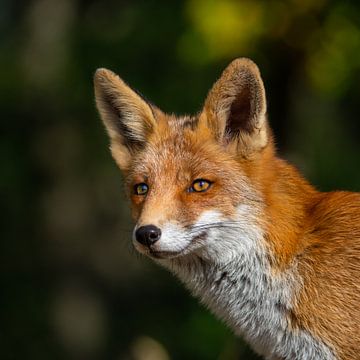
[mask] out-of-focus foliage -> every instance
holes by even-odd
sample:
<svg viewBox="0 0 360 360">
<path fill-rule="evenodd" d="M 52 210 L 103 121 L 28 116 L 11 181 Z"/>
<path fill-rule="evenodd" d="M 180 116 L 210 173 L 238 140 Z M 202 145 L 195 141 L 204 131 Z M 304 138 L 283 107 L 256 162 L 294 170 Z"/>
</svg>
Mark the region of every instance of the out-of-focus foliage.
<svg viewBox="0 0 360 360">
<path fill-rule="evenodd" d="M 170 274 L 135 254 L 130 245 L 131 227 L 127 201 L 122 196 L 122 179 L 109 154 L 106 135 L 96 113 L 93 99 L 92 74 L 97 67 L 110 67 L 165 111 L 182 113 L 198 111 L 209 87 L 229 61 L 238 56 L 249 56 L 257 62 L 262 72 L 269 98 L 269 117 L 277 139 L 280 153 L 297 164 L 319 189 L 360 189 L 359 133 L 360 63 L 360 5 L 359 1 L 327 0 L 227 0 L 145 1 L 55 0 L 4 0 L 0 2 L 1 177 L 1 238 L 0 359 L 119 359 L 123 360 L 212 359 L 228 360 L 256 358 L 247 347 L 194 300 Z"/>
</svg>

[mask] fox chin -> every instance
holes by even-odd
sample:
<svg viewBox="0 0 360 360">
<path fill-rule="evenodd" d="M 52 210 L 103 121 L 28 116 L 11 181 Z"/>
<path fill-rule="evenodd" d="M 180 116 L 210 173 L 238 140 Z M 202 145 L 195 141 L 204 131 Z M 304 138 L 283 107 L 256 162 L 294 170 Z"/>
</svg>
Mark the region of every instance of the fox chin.
<svg viewBox="0 0 360 360">
<path fill-rule="evenodd" d="M 266 359 L 306 360 L 305 359 L 354 360 L 360 357 L 360 194 L 342 191 L 320 192 L 310 185 L 294 167 L 277 156 L 272 133 L 267 117 L 265 89 L 259 70 L 251 60 L 239 57 L 227 67 L 208 93 L 202 110 L 194 116 L 178 116 L 166 114 L 143 98 L 114 73 L 106 69 L 97 69 L 94 79 L 96 104 L 110 139 L 112 156 L 124 174 L 126 191 L 131 201 L 132 215 L 136 222 L 132 241 L 137 250 L 173 272 L 196 297 Z"/>
</svg>

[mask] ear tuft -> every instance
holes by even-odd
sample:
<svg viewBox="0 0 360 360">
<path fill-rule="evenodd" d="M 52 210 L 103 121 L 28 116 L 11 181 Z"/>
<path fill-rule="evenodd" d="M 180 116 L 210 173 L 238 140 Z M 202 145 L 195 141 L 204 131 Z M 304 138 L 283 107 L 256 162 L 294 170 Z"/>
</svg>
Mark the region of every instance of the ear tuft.
<svg viewBox="0 0 360 360">
<path fill-rule="evenodd" d="M 239 143 L 239 149 L 256 150 L 265 146 L 267 142 L 266 129 L 266 102 L 264 86 L 260 74 L 259 70 L 255 63 L 249 59 L 244 58 L 240 58 L 233 61 L 223 72 L 220 78 L 211 89 L 205 102 L 204 110 L 209 126 L 218 140 L 227 143 L 235 141 Z"/>
</svg>

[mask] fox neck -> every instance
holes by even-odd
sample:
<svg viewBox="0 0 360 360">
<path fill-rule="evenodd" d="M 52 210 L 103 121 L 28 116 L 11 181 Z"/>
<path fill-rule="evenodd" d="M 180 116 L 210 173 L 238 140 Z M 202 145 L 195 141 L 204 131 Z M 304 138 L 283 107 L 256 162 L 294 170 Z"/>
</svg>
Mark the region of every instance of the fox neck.
<svg viewBox="0 0 360 360">
<path fill-rule="evenodd" d="M 296 168 L 277 156 L 272 140 L 269 145 L 263 152 L 259 158 L 252 162 L 244 161 L 248 165 L 243 167 L 259 195 L 259 200 L 262 205 L 261 212 L 263 236 L 269 256 L 272 262 L 272 267 L 276 270 L 284 271 L 292 264 L 295 257 L 304 250 L 307 245 L 304 240 L 304 233 L 306 233 L 307 227 L 311 226 L 311 214 L 312 210 L 316 204 L 321 198 L 322 194 L 315 190 L 313 186 L 300 174 Z"/>
<path fill-rule="evenodd" d="M 289 307 L 291 291 L 294 285 L 290 276 L 275 280 L 270 277 L 269 266 L 263 249 L 252 248 L 253 253 L 243 253 L 239 254 L 226 263 L 219 262 L 210 262 L 199 257 L 193 257 L 180 260 L 175 260 L 166 265 L 183 281 L 185 285 L 192 293 L 196 297 L 218 317 L 230 326 L 236 334 L 245 338 L 259 354 L 266 355 L 267 349 L 276 348 L 276 333 L 283 332 L 287 326 L 286 316 L 282 314 L 282 310 Z"/>
<path fill-rule="evenodd" d="M 205 249 L 201 252 L 184 257 L 160 262 L 179 277 L 194 295 L 200 299 L 216 315 L 227 323 L 237 334 L 242 336 L 261 354 L 266 354 L 266 348 L 274 348 L 275 334 L 279 328 L 286 329 L 286 318 L 281 313 L 282 309 L 288 308 L 291 301 L 291 291 L 294 287 L 292 279 L 289 275 L 282 276 L 278 279 L 273 278 L 263 232 L 252 213 L 259 214 L 260 209 L 255 209 L 245 206 L 239 206 L 238 217 L 243 218 L 245 214 L 249 216 L 247 223 L 240 231 L 238 227 L 227 229 L 225 233 L 215 229 L 208 234 L 214 242 L 221 243 L 223 247 L 215 247 L 211 250 Z"/>
<path fill-rule="evenodd" d="M 289 268 L 299 254 L 303 252 L 307 245 L 304 234 L 305 235 L 313 220 L 311 216 L 312 211 L 323 195 L 314 189 L 293 166 L 278 158 L 275 158 L 268 163 L 272 166 L 272 170 L 268 170 L 269 175 L 262 184 L 263 189 L 262 193 L 265 206 L 264 211 L 264 216 L 266 224 L 264 229 L 265 239 L 273 264 L 273 268 L 283 271 Z"/>
<path fill-rule="evenodd" d="M 237 229 L 233 232 L 229 231 L 218 241 L 227 241 L 226 237 L 238 236 L 239 247 L 238 252 L 226 257 L 220 257 L 217 261 L 212 257 L 201 257 L 197 255 L 189 255 L 181 259 L 161 260 L 160 262 L 174 272 L 190 291 L 197 297 L 216 315 L 231 327 L 236 334 L 245 338 L 255 351 L 269 359 L 296 359 L 300 360 L 311 359 L 335 359 L 333 353 L 327 346 L 316 339 L 311 334 L 297 328 L 292 309 L 296 295 L 301 286 L 298 276 L 295 263 L 283 272 L 274 272 L 261 233 L 257 228 L 250 225 L 247 230 L 241 233 Z"/>
</svg>

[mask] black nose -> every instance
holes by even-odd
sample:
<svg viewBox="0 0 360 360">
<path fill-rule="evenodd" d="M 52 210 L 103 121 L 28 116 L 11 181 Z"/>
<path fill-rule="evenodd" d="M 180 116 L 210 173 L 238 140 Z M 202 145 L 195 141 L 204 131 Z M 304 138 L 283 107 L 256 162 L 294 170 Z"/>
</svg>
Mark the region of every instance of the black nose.
<svg viewBox="0 0 360 360">
<path fill-rule="evenodd" d="M 143 226 L 137 229 L 135 235 L 138 242 L 144 245 L 150 246 L 160 239 L 161 235 L 161 230 L 155 226 L 153 225 L 146 225 L 148 226 Z"/>
</svg>

